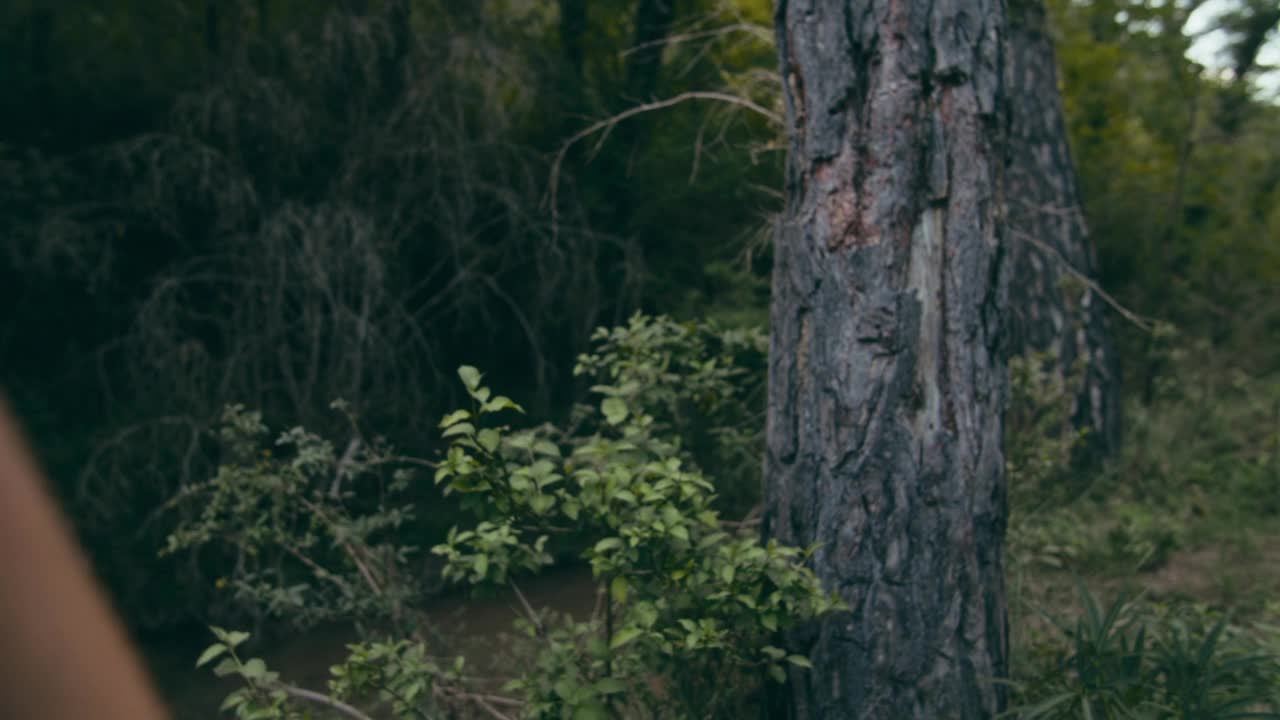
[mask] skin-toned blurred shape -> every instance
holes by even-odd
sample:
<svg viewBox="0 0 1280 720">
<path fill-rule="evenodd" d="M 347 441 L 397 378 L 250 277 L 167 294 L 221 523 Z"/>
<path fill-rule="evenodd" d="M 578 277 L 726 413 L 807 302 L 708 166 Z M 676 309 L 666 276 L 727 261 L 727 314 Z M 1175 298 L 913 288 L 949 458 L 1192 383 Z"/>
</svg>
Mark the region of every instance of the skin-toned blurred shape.
<svg viewBox="0 0 1280 720">
<path fill-rule="evenodd" d="M 156 720 L 168 718 L 123 630 L 93 578 L 89 565 L 77 547 L 70 529 L 51 498 L 4 402 L 0 398 L 0 718 L 16 720 Z"/>
</svg>

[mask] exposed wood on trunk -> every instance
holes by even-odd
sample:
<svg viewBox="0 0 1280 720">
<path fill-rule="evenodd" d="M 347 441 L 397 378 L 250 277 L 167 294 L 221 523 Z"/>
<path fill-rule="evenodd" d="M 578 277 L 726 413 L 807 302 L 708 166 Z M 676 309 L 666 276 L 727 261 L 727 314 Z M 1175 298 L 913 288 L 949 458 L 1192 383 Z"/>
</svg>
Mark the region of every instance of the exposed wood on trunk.
<svg viewBox="0 0 1280 720">
<path fill-rule="evenodd" d="M 1005 705 L 1005 690 L 992 680 L 1006 675 L 1008 652 L 1002 549 L 1006 520 L 1002 427 L 1007 391 L 1005 360 L 1005 239 L 999 191 L 1004 164 L 1002 62 L 1005 16 L 1001 0 L 779 0 L 776 21 L 790 132 L 786 206 L 775 240 L 764 535 L 792 544 L 820 544 L 812 559 L 818 576 L 852 608 L 786 640 L 793 649 L 811 656 L 814 671 L 792 671 L 784 715 L 796 718 L 991 718 Z"/>
</svg>

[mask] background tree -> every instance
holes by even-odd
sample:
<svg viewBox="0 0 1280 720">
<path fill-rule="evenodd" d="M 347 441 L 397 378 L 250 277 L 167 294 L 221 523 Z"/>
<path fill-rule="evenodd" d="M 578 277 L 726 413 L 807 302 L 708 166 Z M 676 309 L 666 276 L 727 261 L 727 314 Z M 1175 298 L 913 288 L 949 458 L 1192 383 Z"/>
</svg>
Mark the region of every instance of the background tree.
<svg viewBox="0 0 1280 720">
<path fill-rule="evenodd" d="M 1011 101 L 1008 174 L 1006 178 L 1010 264 L 1011 351 L 1015 355 L 1047 353 L 1055 375 L 1074 388 L 1071 415 L 1077 428 L 1088 428 L 1087 445 L 1095 458 L 1115 452 L 1120 440 L 1121 398 L 1118 356 L 1107 325 L 1107 308 L 1097 283 L 1097 262 L 1089 239 L 1058 89 L 1058 73 L 1048 15 L 1041 0 L 1018 0 L 1009 4 L 1008 54 L 1005 77 Z"/>
<path fill-rule="evenodd" d="M 1218 121 L 1226 132 L 1233 133 L 1239 128 L 1243 113 L 1249 110 L 1252 82 L 1260 69 L 1258 57 L 1268 39 L 1275 34 L 1280 24 L 1280 6 L 1268 0 L 1241 0 L 1237 6 L 1229 8 L 1220 14 L 1214 25 L 1228 35 L 1227 46 L 1224 51 L 1230 61 L 1230 82 L 1222 99 Z"/>
<path fill-rule="evenodd" d="M 990 718 L 1003 709 L 1005 693 L 995 681 L 1007 673 L 1007 638 L 1002 551 L 1006 508 L 1001 424 L 1007 386 L 1001 325 L 1005 309 L 1003 225 L 1000 215 L 1005 111 L 1002 71 L 1005 13 L 1001 2 L 871 2 L 791 0 L 778 5 L 777 30 L 790 134 L 786 210 L 779 223 L 775 246 L 764 533 L 787 543 L 818 545 L 812 560 L 818 575 L 852 610 L 789 640 L 810 655 L 818 672 L 791 676 L 790 714 L 800 718 Z"/>
</svg>

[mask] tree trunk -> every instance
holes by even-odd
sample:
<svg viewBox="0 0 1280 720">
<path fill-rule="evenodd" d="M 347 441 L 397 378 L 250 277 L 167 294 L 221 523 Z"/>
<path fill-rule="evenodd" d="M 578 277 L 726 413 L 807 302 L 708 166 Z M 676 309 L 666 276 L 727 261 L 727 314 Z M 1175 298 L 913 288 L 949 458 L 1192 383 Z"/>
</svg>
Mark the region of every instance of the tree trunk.
<svg viewBox="0 0 1280 720">
<path fill-rule="evenodd" d="M 1002 549 L 1007 514 L 1001 427 L 1008 386 L 1002 339 L 1005 304 L 1001 174 L 1004 164 L 1002 55 L 1005 15 L 1002 0 L 779 0 L 776 19 L 790 138 L 785 209 L 775 239 L 764 535 L 799 545 L 819 544 L 812 561 L 819 576 L 851 609 L 785 639 L 794 651 L 809 654 L 816 669 L 791 673 L 784 715 L 796 718 L 991 718 L 1005 706 L 1005 691 L 991 680 L 1007 676 L 1007 620 Z"/>
<path fill-rule="evenodd" d="M 1253 88 L 1249 80 L 1258 66 L 1257 57 L 1280 22 L 1280 8 L 1275 5 L 1274 0 L 1247 0 L 1234 9 L 1219 16 L 1218 26 L 1230 33 L 1227 50 L 1231 58 L 1232 80 L 1222 91 L 1221 105 L 1218 112 L 1218 124 L 1223 134 L 1232 138 L 1239 130 L 1251 105 Z"/>
<path fill-rule="evenodd" d="M 222 46 L 220 24 L 220 15 L 219 0 L 205 0 L 204 40 L 206 52 L 212 62 L 221 56 Z"/>
<path fill-rule="evenodd" d="M 1099 458 L 1119 447 L 1121 411 L 1118 358 L 1107 325 L 1105 300 L 1087 284 L 1096 282 L 1097 263 L 1088 237 L 1058 89 L 1057 68 L 1043 0 L 1016 0 L 1010 3 L 1008 50 L 1005 78 L 1012 106 L 1007 185 L 1010 262 L 1011 353 L 1019 355 L 1031 352 L 1049 352 L 1056 356 L 1054 371 L 1065 380 L 1080 360 L 1084 365 L 1071 416 L 1076 428 L 1090 428 L 1080 457 Z"/>
<path fill-rule="evenodd" d="M 642 103 L 651 101 L 653 92 L 656 86 L 666 39 L 675 18 L 675 0 L 640 0 L 636 10 L 633 43 L 625 65 L 625 90 L 626 100 L 631 103 Z"/>
<path fill-rule="evenodd" d="M 571 77 L 575 84 L 573 88 L 580 92 L 580 86 L 584 79 L 585 48 L 583 43 L 587 23 L 586 0 L 559 0 L 559 35 L 565 59 L 570 69 Z"/>
<path fill-rule="evenodd" d="M 260 38 L 265 41 L 270 37 L 270 17 L 271 13 L 270 6 L 270 0 L 258 0 L 257 5 L 257 25 Z"/>
<path fill-rule="evenodd" d="M 619 110 L 652 101 L 657 88 L 667 36 L 675 19 L 675 0 L 639 0 L 635 13 L 633 40 L 624 67 L 623 105 Z M 613 149 L 603 167 L 604 174 L 611 186 L 614 204 L 610 225 L 614 231 L 622 235 L 628 235 L 631 229 L 634 191 L 631 169 L 636 156 L 642 149 L 647 138 L 650 118 L 642 114 L 619 124 L 613 129 Z"/>
</svg>

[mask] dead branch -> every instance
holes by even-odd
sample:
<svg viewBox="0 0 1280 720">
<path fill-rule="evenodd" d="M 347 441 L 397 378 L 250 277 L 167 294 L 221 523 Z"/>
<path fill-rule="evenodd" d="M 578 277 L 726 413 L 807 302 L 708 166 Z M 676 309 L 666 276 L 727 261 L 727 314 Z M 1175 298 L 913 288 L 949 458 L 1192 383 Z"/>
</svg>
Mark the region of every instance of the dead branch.
<svg viewBox="0 0 1280 720">
<path fill-rule="evenodd" d="M 728 93 L 712 91 L 689 91 L 672 97 L 635 106 L 591 125 L 575 134 L 562 144 L 553 161 L 550 173 L 549 188 L 549 200 L 552 217 L 552 233 L 554 238 L 558 233 L 559 222 L 558 199 L 558 187 L 561 166 L 569 150 L 578 142 L 592 135 L 602 131 L 608 132 L 619 123 L 637 115 L 658 110 L 669 108 L 682 103 L 695 100 L 706 100 L 730 104 L 745 108 L 765 118 L 778 127 L 783 125 L 783 117 L 749 99 Z"/>
<path fill-rule="evenodd" d="M 1071 275 L 1100 297 L 1118 313 L 1128 321 L 1137 327 L 1148 333 L 1154 332 L 1159 323 L 1154 319 L 1143 316 L 1127 308 L 1104 290 L 1094 281 L 1076 268 L 1055 248 L 1030 234 L 1014 229 L 1010 230 L 1017 239 L 1029 242 L 1057 262 Z"/>
</svg>

